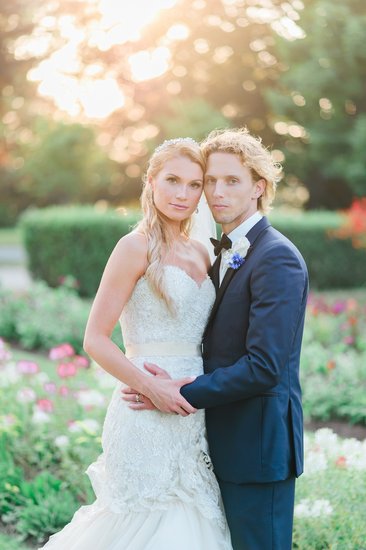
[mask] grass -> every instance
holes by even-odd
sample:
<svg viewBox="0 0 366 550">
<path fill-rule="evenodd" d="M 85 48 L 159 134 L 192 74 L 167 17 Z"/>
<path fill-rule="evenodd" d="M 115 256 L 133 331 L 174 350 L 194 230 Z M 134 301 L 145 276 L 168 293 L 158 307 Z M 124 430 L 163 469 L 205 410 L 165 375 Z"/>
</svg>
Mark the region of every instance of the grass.
<svg viewBox="0 0 366 550">
<path fill-rule="evenodd" d="M 0 228 L 0 245 L 20 245 L 22 244 L 21 239 L 21 233 L 19 229 L 20 228 Z"/>
</svg>

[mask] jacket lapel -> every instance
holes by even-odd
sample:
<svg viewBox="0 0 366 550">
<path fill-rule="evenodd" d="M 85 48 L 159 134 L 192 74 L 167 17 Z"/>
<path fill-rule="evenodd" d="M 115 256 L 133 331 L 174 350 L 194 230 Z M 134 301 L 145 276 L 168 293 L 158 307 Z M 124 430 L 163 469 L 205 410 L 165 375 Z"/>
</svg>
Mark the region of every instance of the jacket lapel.
<svg viewBox="0 0 366 550">
<path fill-rule="evenodd" d="M 248 259 L 255 246 L 255 242 L 259 236 L 270 224 L 267 218 L 263 217 L 248 233 L 246 236 L 251 244 L 248 250 L 244 263 L 237 269 L 228 268 L 220 286 L 219 285 L 219 272 L 221 255 L 216 259 L 211 269 L 211 277 L 217 291 L 216 298 L 206 326 L 206 332 L 208 327 L 215 315 L 230 282 L 236 273 L 245 266 Z"/>
<path fill-rule="evenodd" d="M 219 287 L 219 275 L 220 269 L 221 255 L 220 255 L 216 257 L 215 261 L 211 267 L 208 273 L 215 287 L 217 294 Z"/>
</svg>

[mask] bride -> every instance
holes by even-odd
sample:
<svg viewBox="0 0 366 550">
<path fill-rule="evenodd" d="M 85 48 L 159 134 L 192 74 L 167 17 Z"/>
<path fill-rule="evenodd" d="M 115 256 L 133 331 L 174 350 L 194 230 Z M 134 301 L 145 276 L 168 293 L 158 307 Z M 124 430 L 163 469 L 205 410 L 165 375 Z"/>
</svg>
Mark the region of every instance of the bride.
<svg viewBox="0 0 366 550">
<path fill-rule="evenodd" d="M 103 454 L 86 470 L 96 495 L 95 503 L 80 508 L 66 528 L 51 537 L 43 548 L 63 550 L 215 550 L 231 550 L 230 536 L 223 511 L 219 489 L 209 457 L 205 432 L 204 411 L 194 409 L 180 394 L 180 388 L 202 373 L 201 341 L 206 322 L 215 298 L 214 287 L 207 273 L 210 263 L 207 250 L 200 242 L 189 238 L 191 219 L 197 208 L 203 189 L 204 162 L 198 144 L 189 137 L 163 142 L 150 158 L 141 200 L 144 217 L 137 228 L 118 242 L 109 259 L 93 304 L 85 332 L 84 347 L 87 353 L 118 381 L 106 414 L 102 437 Z M 138 389 L 137 401 L 147 396 L 159 410 L 146 410 L 137 415 L 119 394 L 125 385 Z M 111 341 L 111 333 L 119 318 L 126 348 L 125 354 Z M 170 374 L 172 380 L 150 375 L 144 367 L 145 362 L 156 363 Z M 166 406 L 161 396 L 173 394 Z"/>
</svg>

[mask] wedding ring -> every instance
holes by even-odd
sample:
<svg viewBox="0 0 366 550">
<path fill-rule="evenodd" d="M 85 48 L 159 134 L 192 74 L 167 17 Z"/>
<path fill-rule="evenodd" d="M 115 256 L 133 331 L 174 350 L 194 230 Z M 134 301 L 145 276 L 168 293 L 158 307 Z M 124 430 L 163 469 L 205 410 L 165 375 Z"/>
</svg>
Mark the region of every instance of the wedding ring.
<svg viewBox="0 0 366 550">
<path fill-rule="evenodd" d="M 136 393 L 135 399 L 137 403 L 141 403 L 142 402 L 140 398 L 141 396 L 142 395 L 138 393 L 137 395 Z"/>
</svg>

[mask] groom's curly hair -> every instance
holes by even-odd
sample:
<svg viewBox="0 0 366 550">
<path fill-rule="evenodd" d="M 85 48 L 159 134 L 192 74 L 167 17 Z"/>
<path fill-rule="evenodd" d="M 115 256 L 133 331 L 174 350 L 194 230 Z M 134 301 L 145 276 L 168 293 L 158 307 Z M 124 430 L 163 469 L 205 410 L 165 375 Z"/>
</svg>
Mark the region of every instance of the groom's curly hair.
<svg viewBox="0 0 366 550">
<path fill-rule="evenodd" d="M 231 153 L 237 155 L 245 166 L 250 169 L 254 183 L 263 178 L 266 182 L 265 190 L 262 195 L 258 200 L 258 209 L 264 214 L 268 212 L 274 199 L 277 185 L 277 183 L 280 179 L 281 167 L 279 163 L 275 162 L 269 150 L 262 144 L 261 139 L 251 135 L 246 127 L 243 128 L 218 129 L 211 132 L 201 143 L 201 149 L 206 161 L 211 153 L 219 152 Z"/>
</svg>

